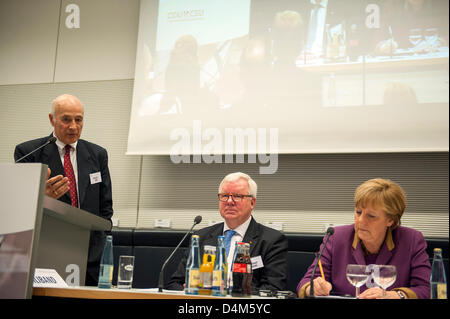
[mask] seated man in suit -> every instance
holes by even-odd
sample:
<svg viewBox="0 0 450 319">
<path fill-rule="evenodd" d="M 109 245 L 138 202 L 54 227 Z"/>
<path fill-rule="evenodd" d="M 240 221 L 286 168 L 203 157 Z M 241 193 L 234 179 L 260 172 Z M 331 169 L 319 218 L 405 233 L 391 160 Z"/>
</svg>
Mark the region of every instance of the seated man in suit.
<svg viewBox="0 0 450 319">
<path fill-rule="evenodd" d="M 200 239 L 200 250 L 203 255 L 203 245 L 216 245 L 219 234 L 226 237 L 227 232 L 232 231 L 230 249 L 227 255 L 228 265 L 232 265 L 232 258 L 236 241 L 242 241 L 250 244 L 250 255 L 252 259 L 253 271 L 252 289 L 254 294 L 263 289 L 273 291 L 286 289 L 287 269 L 287 259 L 288 243 L 286 237 L 278 231 L 258 223 L 251 215 L 256 202 L 257 184 L 246 174 L 238 172 L 227 175 L 222 181 L 219 187 L 219 207 L 220 213 L 225 222 L 207 227 L 196 232 Z M 180 263 L 178 268 L 167 285 L 166 289 L 182 290 L 185 279 L 186 256 Z M 228 267 L 231 273 L 232 267 Z"/>
<path fill-rule="evenodd" d="M 57 199 L 111 221 L 113 213 L 111 181 L 108 166 L 108 155 L 105 149 L 93 143 L 80 139 L 84 117 L 84 108 L 79 99 L 72 95 L 64 94 L 53 100 L 52 111 L 49 115 L 50 122 L 55 131 L 49 136 L 25 142 L 16 146 L 14 156 L 16 160 L 47 142 L 52 136 L 56 137 L 56 143 L 51 143 L 25 158 L 20 162 L 36 162 L 48 165 L 48 170 L 46 186 L 46 195 Z M 100 261 L 106 238 L 105 232 L 99 231 L 91 231 L 86 278 L 86 285 L 97 285 Z"/>
</svg>

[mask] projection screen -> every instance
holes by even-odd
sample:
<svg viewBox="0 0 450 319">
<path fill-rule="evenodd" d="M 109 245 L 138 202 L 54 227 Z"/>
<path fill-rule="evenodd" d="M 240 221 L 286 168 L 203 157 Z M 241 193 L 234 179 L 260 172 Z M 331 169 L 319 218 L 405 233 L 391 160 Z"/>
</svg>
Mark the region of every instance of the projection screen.
<svg viewBox="0 0 450 319">
<path fill-rule="evenodd" d="M 219 159 L 222 154 L 297 153 L 448 151 L 449 139 L 449 77 L 448 0 L 367 1 L 361 0 L 279 0 L 275 1 L 253 0 L 141 0 L 135 79 L 128 142 L 127 154 L 164 154 L 177 155 L 210 154 Z"/>
</svg>

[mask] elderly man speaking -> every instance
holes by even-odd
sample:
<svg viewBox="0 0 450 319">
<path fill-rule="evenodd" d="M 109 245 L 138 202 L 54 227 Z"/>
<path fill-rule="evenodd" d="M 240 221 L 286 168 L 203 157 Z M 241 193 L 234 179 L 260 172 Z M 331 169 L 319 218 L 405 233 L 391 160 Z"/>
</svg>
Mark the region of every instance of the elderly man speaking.
<svg viewBox="0 0 450 319">
<path fill-rule="evenodd" d="M 14 154 L 15 160 L 20 159 L 26 154 L 42 145 L 54 136 L 57 140 L 26 157 L 20 162 L 36 162 L 49 165 L 46 186 L 46 195 L 104 218 L 111 221 L 113 213 L 111 180 L 109 172 L 107 151 L 103 148 L 90 142 L 80 139 L 84 121 L 84 108 L 80 100 L 72 95 L 64 94 L 59 96 L 53 101 L 51 113 L 49 113 L 49 120 L 54 129 L 51 135 L 25 142 L 16 146 Z M 105 231 L 91 231 L 86 278 L 86 285 L 97 285 L 100 261 L 106 237 Z"/>
</svg>

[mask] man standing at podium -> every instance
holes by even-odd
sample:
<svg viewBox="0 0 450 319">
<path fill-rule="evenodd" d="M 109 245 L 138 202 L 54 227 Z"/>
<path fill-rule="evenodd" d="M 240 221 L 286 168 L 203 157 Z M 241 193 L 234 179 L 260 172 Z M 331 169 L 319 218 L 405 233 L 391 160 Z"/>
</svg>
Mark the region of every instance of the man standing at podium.
<svg viewBox="0 0 450 319">
<path fill-rule="evenodd" d="M 111 221 L 113 213 L 111 180 L 109 172 L 107 151 L 102 147 L 84 140 L 80 139 L 84 117 L 84 108 L 80 100 L 74 96 L 67 94 L 63 94 L 55 99 L 52 104 L 52 110 L 49 116 L 50 122 L 54 129 L 53 133 L 49 136 L 25 142 L 16 146 L 14 154 L 15 161 L 44 144 L 52 137 L 56 137 L 56 141 L 47 145 L 25 158 L 20 162 L 36 162 L 48 165 L 48 170 L 46 188 L 46 195 L 60 200 L 70 205 L 74 206 Z M 90 236 L 89 249 L 86 277 L 86 285 L 97 285 L 99 272 L 99 265 L 105 241 L 106 235 L 104 231 L 92 231 Z"/>
</svg>

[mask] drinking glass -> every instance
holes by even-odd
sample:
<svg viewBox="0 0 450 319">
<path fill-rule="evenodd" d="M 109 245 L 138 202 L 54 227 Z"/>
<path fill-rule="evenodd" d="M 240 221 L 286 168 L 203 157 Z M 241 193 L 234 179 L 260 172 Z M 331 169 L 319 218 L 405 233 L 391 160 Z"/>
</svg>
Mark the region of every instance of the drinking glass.
<svg viewBox="0 0 450 319">
<path fill-rule="evenodd" d="M 438 35 L 438 29 L 436 28 L 427 28 L 425 31 L 424 36 L 427 46 L 426 48 L 428 52 L 432 53 L 438 51 L 440 46 L 441 46 Z"/>
<path fill-rule="evenodd" d="M 359 295 L 360 287 L 364 284 L 365 284 L 369 277 L 370 273 L 368 270 L 366 265 L 348 264 L 346 270 L 346 277 L 349 282 L 354 286 L 355 286 L 355 297 L 359 299 Z"/>
<path fill-rule="evenodd" d="M 123 255 L 119 257 L 119 268 L 118 275 L 117 288 L 121 288 L 130 289 L 132 286 L 133 277 L 134 263 L 134 256 L 123 256 Z"/>
<path fill-rule="evenodd" d="M 383 290 L 382 298 L 385 299 L 386 291 L 386 289 L 394 283 L 396 279 L 396 267 L 393 265 L 375 265 L 372 275 L 375 283 L 380 286 Z"/>
<path fill-rule="evenodd" d="M 438 37 L 438 29 L 436 28 L 427 28 L 424 35 L 425 37 L 425 39 L 428 43 L 433 44 L 437 41 Z"/>
<path fill-rule="evenodd" d="M 422 30 L 417 28 L 413 29 L 410 29 L 409 32 L 409 40 L 410 42 L 413 46 L 414 48 L 422 39 Z"/>
</svg>

